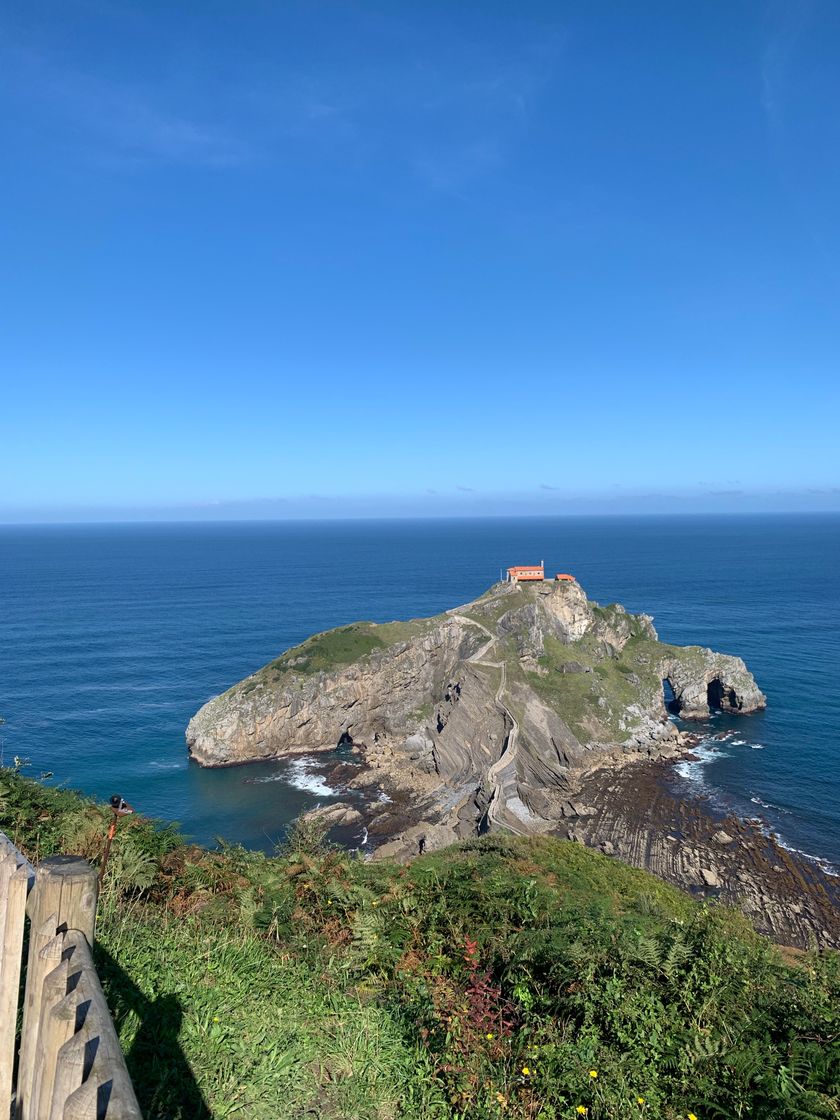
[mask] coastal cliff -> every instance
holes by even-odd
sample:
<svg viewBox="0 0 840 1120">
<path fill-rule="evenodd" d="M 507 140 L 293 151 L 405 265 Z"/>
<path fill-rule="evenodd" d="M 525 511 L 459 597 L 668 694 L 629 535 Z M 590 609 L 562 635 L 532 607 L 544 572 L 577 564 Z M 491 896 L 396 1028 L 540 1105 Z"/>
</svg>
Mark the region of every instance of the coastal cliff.
<svg viewBox="0 0 840 1120">
<path fill-rule="evenodd" d="M 660 642 L 650 617 L 591 602 L 575 580 L 531 584 L 499 583 L 475 601 L 430 619 L 382 624 L 360 623 L 316 635 L 206 704 L 188 724 L 187 741 L 191 757 L 204 766 L 220 766 L 352 746 L 390 785 L 424 801 L 424 819 L 444 837 L 462 837 L 499 825 L 519 834 L 552 830 L 566 815 L 576 815 L 568 799 L 581 775 L 610 758 L 660 757 L 680 749 L 680 733 L 669 719 L 662 681 L 670 683 L 669 707 L 687 719 L 708 717 L 710 706 L 744 714 L 765 707 L 765 698 L 742 659 L 695 646 L 679 647 Z"/>
</svg>

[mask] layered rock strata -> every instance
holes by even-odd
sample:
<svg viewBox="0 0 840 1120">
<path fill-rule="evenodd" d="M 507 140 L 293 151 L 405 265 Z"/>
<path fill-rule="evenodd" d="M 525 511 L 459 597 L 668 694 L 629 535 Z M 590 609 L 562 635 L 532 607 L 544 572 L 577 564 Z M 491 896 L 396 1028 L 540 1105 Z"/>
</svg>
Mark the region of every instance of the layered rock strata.
<svg viewBox="0 0 840 1120">
<path fill-rule="evenodd" d="M 187 740 L 191 757 L 204 766 L 221 766 L 352 746 L 391 787 L 410 792 L 424 808 L 420 829 L 434 829 L 439 842 L 502 826 L 520 833 L 554 830 L 568 812 L 569 798 L 581 776 L 608 757 L 659 757 L 680 749 L 680 734 L 669 718 L 662 681 L 668 681 L 670 707 L 689 719 L 707 716 L 711 706 L 742 714 L 765 707 L 765 698 L 741 659 L 698 647 L 677 647 L 659 641 L 651 618 L 589 601 L 577 581 L 563 581 L 528 585 L 498 584 L 473 602 L 431 619 L 383 624 L 361 623 L 316 635 L 205 705 L 189 722 Z"/>
</svg>

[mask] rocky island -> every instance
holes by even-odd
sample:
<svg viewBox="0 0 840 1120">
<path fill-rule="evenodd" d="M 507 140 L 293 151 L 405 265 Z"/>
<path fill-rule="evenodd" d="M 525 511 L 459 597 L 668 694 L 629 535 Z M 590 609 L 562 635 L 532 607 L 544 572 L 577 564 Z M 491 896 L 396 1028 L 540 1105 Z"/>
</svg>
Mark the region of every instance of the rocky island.
<svg viewBox="0 0 840 1120">
<path fill-rule="evenodd" d="M 680 647 L 660 642 L 650 617 L 591 602 L 577 581 L 569 577 L 552 581 L 499 583 L 478 599 L 433 618 L 384 624 L 358 623 L 312 637 L 207 704 L 191 720 L 186 734 L 191 757 L 204 766 L 221 766 L 352 745 L 393 785 L 425 799 L 425 822 L 444 841 L 500 826 L 517 833 L 549 831 L 574 811 L 568 802 L 582 775 L 608 759 L 663 756 L 681 747 L 681 735 L 668 717 L 663 682 L 669 690 L 669 707 L 688 719 L 709 716 L 710 706 L 733 712 L 753 712 L 765 706 L 765 698 L 741 659 L 699 647 Z"/>
<path fill-rule="evenodd" d="M 186 728 L 190 756 L 202 766 L 222 766 L 346 749 L 362 764 L 343 776 L 356 801 L 328 807 L 332 824 L 363 819 L 376 855 L 404 858 L 417 852 L 420 840 L 430 848 L 494 830 L 553 834 L 595 847 L 695 892 L 740 905 L 759 929 L 792 946 L 840 946 L 838 880 L 817 864 L 787 852 L 760 822 L 722 818 L 700 800 L 682 798 L 669 781 L 671 763 L 687 754 L 694 740 L 668 717 L 702 720 L 713 710 L 747 714 L 764 708 L 767 701 L 741 658 L 696 646 L 661 643 L 649 616 L 590 601 L 576 579 L 499 582 L 474 601 L 431 618 L 378 624 L 363 621 L 315 635 L 203 706 Z"/>
</svg>

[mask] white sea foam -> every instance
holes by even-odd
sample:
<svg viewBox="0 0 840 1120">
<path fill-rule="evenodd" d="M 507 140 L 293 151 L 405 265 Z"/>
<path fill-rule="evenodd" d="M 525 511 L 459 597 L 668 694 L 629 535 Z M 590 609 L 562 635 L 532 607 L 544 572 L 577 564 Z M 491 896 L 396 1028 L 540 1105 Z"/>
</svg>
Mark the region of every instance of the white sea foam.
<svg viewBox="0 0 840 1120">
<path fill-rule="evenodd" d="M 312 759 L 303 757 L 294 759 L 289 766 L 272 774 L 259 777 L 246 779 L 247 784 L 264 784 L 278 782 L 282 782 L 295 788 L 322 797 L 329 797 L 336 796 L 338 791 L 329 786 L 317 772 L 313 772 L 313 768 L 316 764 Z"/>
<path fill-rule="evenodd" d="M 150 761 L 150 767 L 163 770 L 173 770 L 185 768 L 186 763 L 185 761 L 177 760 L 175 761 Z"/>
<path fill-rule="evenodd" d="M 765 749 L 764 745 L 762 744 L 750 744 L 751 748 L 751 749 L 758 750 Z"/>
<path fill-rule="evenodd" d="M 787 843 L 779 837 L 777 841 L 779 846 L 817 865 L 827 875 L 833 877 L 840 877 L 840 871 L 837 867 L 825 860 L 793 846 Z"/>
<path fill-rule="evenodd" d="M 747 745 L 746 740 L 738 739 L 733 739 L 731 745 L 736 746 L 742 746 Z"/>
<path fill-rule="evenodd" d="M 684 779 L 705 786 L 704 768 L 715 759 L 722 756 L 715 740 L 705 740 L 691 748 L 692 758 L 681 760 L 675 767 L 677 773 Z"/>
<path fill-rule="evenodd" d="M 287 778 L 289 784 L 298 789 L 319 796 L 328 797 L 337 795 L 337 791 L 329 786 L 324 780 L 322 776 L 312 771 L 313 761 L 307 758 L 299 758 L 292 761 Z"/>
<path fill-rule="evenodd" d="M 825 875 L 832 877 L 840 877 L 840 870 L 833 864 L 821 857 L 816 856 L 787 842 L 778 832 L 775 828 L 771 827 L 765 819 L 761 817 L 746 818 L 753 822 L 766 837 L 773 833 L 777 844 L 782 848 L 818 866 Z M 787 811 L 762 801 L 756 797 L 751 797 L 751 801 L 760 804 L 765 807 L 771 807 L 783 813 Z"/>
<path fill-rule="evenodd" d="M 377 800 L 382 803 L 391 803 L 392 799 L 382 790 L 378 795 Z"/>
<path fill-rule="evenodd" d="M 790 815 L 790 811 L 773 803 L 770 803 L 765 801 L 756 795 L 750 797 L 750 801 L 755 804 L 757 804 L 764 808 L 772 810 L 786 815 Z"/>
</svg>

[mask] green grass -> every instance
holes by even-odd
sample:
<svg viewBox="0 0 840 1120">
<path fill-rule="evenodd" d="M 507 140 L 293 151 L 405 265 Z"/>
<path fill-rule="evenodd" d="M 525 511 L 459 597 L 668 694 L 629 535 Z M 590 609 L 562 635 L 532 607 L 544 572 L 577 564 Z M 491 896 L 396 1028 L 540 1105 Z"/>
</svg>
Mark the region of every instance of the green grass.
<svg viewBox="0 0 840 1120">
<path fill-rule="evenodd" d="M 434 1097 L 416 1083 L 426 1064 L 422 1051 L 405 1038 L 386 1009 L 338 986 L 304 960 L 281 952 L 278 946 L 246 925 L 226 929 L 193 916 L 183 920 L 136 911 L 132 922 L 115 913 L 99 923 L 98 964 L 145 1117 L 245 1117 L 261 1120 L 302 1117 L 311 1108 L 314 1115 L 356 1117 L 363 1120 L 396 1116 L 404 1098 L 418 1102 L 399 1114 L 422 1117 L 419 1104 L 434 1105 Z"/>
<path fill-rule="evenodd" d="M 307 675 L 332 670 L 366 657 L 374 650 L 385 648 L 386 642 L 374 632 L 374 623 L 358 623 L 315 635 L 282 655 L 268 666 L 266 670 L 286 671 L 292 668 L 295 672 Z"/>
<path fill-rule="evenodd" d="M 545 654 L 539 661 L 547 673 L 526 672 L 527 681 L 537 694 L 557 711 L 575 734 L 586 739 L 594 737 L 620 741 L 627 733 L 620 723 L 630 705 L 638 700 L 639 682 L 654 692 L 661 688 L 657 666 L 662 657 L 662 647 L 656 642 L 645 637 L 630 638 L 619 657 L 605 655 L 602 645 L 596 637 L 588 635 L 571 646 L 550 637 L 545 638 Z M 562 664 L 573 660 L 591 671 L 566 673 L 560 671 Z M 602 696 L 608 705 L 604 708 L 598 702 Z M 635 684 L 631 679 L 631 674 L 638 678 Z"/>
<path fill-rule="evenodd" d="M 362 862 L 326 845 L 312 826 L 295 829 L 276 859 L 228 846 L 214 853 L 185 845 L 174 830 L 134 816 L 121 822 L 100 905 L 97 952 L 100 970 L 146 1119 L 240 1117 L 263 1119 L 310 1116 L 333 1120 L 557 1120 L 586 1114 L 592 1119 L 684 1120 L 692 1111 L 699 1119 L 814 1120 L 840 1116 L 840 959 L 835 953 L 803 954 L 791 965 L 738 914 L 724 907 L 702 904 L 644 873 L 574 844 L 547 838 L 486 837 L 417 859 L 407 866 Z M 109 814 L 89 800 L 3 772 L 0 776 L 0 826 L 35 858 L 60 849 L 98 858 Z"/>
<path fill-rule="evenodd" d="M 385 650 L 421 635 L 433 625 L 435 620 L 420 619 L 379 624 L 368 622 L 360 622 L 316 634 L 300 644 L 286 651 L 251 677 L 228 690 L 230 694 L 249 695 L 261 687 L 274 688 L 297 676 L 309 676 L 324 672 L 330 672 L 356 662 L 364 662 L 373 652 Z"/>
</svg>

